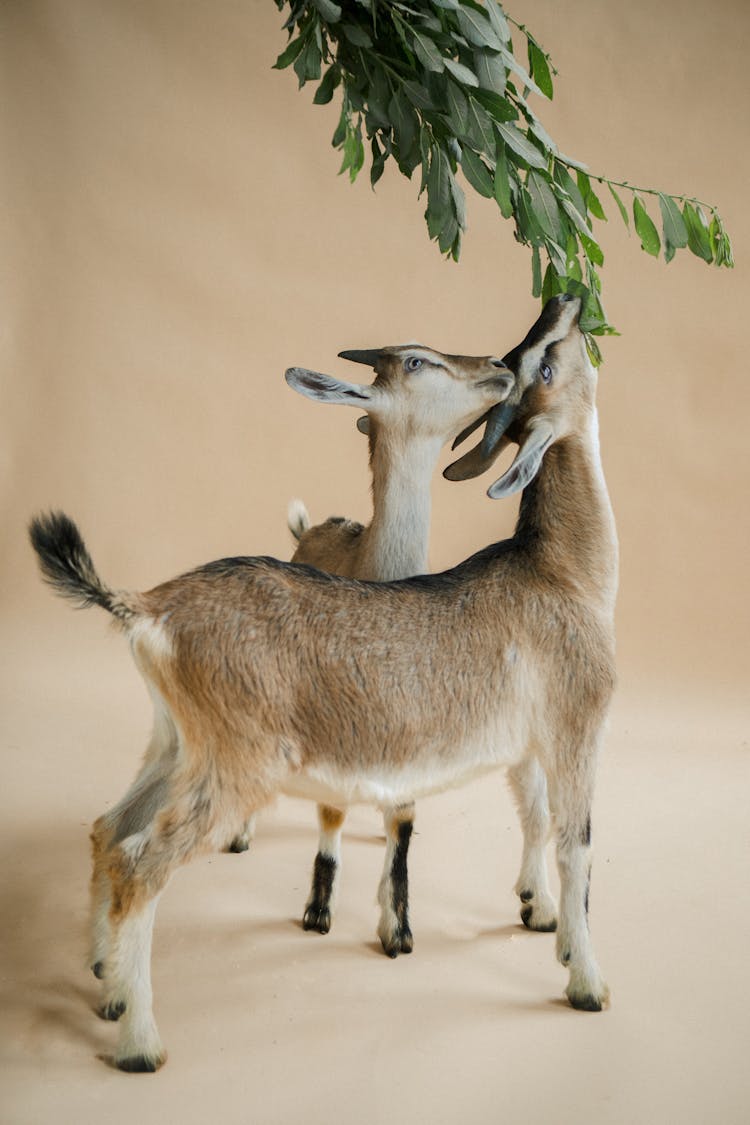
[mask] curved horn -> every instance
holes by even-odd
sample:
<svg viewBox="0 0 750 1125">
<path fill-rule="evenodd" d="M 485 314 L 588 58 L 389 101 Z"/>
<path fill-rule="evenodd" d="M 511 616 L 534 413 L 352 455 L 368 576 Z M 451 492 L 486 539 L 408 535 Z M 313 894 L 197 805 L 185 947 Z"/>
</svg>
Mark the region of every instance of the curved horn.
<svg viewBox="0 0 750 1125">
<path fill-rule="evenodd" d="M 342 351 L 338 353 L 339 357 L 374 368 L 381 353 L 380 349 L 359 350 L 355 349 Z"/>
<path fill-rule="evenodd" d="M 504 448 L 509 444 L 509 439 L 501 436 L 491 456 L 485 457 L 482 451 L 482 442 L 480 442 L 460 458 L 448 466 L 443 472 L 444 478 L 453 481 L 460 481 L 474 478 L 482 474 L 490 468 Z"/>
<path fill-rule="evenodd" d="M 505 435 L 515 416 L 518 406 L 517 402 L 505 401 L 494 406 L 481 418 L 461 433 L 454 443 L 453 448 L 473 431 L 482 421 L 486 421 L 485 431 L 480 443 L 444 470 L 443 475 L 448 480 L 464 480 L 479 476 L 490 467 L 510 441 Z"/>
<path fill-rule="evenodd" d="M 540 417 L 528 431 L 520 444 L 519 450 L 514 460 L 506 472 L 495 482 L 490 487 L 487 494 L 492 498 L 503 498 L 525 488 L 534 478 L 538 472 L 545 453 L 554 440 L 554 430 L 548 419 Z"/>
</svg>

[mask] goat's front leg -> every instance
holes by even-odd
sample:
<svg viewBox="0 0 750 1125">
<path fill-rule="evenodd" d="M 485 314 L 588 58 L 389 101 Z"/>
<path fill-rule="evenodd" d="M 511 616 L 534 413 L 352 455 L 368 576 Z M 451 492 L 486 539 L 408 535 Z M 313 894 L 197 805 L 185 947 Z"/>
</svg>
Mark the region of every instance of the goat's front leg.
<svg viewBox="0 0 750 1125">
<path fill-rule="evenodd" d="M 387 844 L 383 873 L 379 887 L 378 898 L 381 910 L 378 932 L 384 951 L 389 957 L 394 958 L 400 953 L 410 953 L 413 949 L 413 936 L 409 925 L 408 904 L 408 871 L 407 860 L 409 844 L 413 830 L 415 812 L 414 803 L 386 809 L 383 813 Z"/>
<path fill-rule="evenodd" d="M 303 928 L 325 934 L 329 932 L 336 901 L 341 863 L 341 833 L 346 813 L 330 806 L 318 805 L 318 815 L 320 829 L 318 851 L 315 858 L 311 889 L 305 908 L 303 919 Z"/>
<path fill-rule="evenodd" d="M 550 818 L 546 775 L 541 765 L 535 757 L 528 757 L 508 771 L 508 778 L 517 806 L 523 833 L 523 850 L 521 868 L 514 890 L 521 900 L 521 920 L 528 929 L 546 932 L 554 931 L 557 926 L 557 907 L 549 887 L 545 850 L 550 836 Z"/>
<path fill-rule="evenodd" d="M 609 990 L 603 978 L 595 957 L 590 935 L 588 917 L 591 862 L 591 801 L 593 790 L 593 764 L 586 764 L 582 770 L 567 770 L 555 779 L 552 796 L 557 838 L 557 859 L 560 878 L 560 914 L 557 932 L 557 959 L 570 970 L 566 994 L 573 1008 L 599 1012 L 609 999 Z"/>
</svg>

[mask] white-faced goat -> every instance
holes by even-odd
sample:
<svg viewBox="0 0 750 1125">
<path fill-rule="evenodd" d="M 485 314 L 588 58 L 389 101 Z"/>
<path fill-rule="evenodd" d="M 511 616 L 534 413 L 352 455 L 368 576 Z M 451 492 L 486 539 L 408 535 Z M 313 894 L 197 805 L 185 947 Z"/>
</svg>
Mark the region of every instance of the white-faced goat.
<svg viewBox="0 0 750 1125">
<path fill-rule="evenodd" d="M 76 526 L 61 514 L 36 519 L 30 531 L 45 577 L 62 593 L 81 603 L 102 605 L 120 622 L 156 705 L 155 741 L 171 749 L 154 756 L 158 771 L 143 770 L 127 797 L 93 826 L 95 955 L 103 962 L 104 1010 L 121 1018 L 115 1061 L 124 1070 L 154 1070 L 166 1057 L 152 1014 L 150 947 L 156 902 L 171 873 L 200 849 L 219 847 L 242 818 L 281 791 L 340 808 L 359 801 L 395 808 L 500 767 L 537 757 L 546 774 L 554 823 L 561 892 L 556 952 L 569 971 L 567 995 L 573 1007 L 599 1011 L 608 994 L 592 949 L 587 914 L 591 848 L 591 808 L 597 752 L 614 682 L 613 614 L 617 576 L 616 534 L 599 458 L 594 371 L 577 324 L 581 302 L 563 297 L 550 300 L 523 342 L 506 359 L 517 380 L 509 398 L 517 407 L 507 435 L 521 447 L 512 465 L 488 491 L 497 498 L 524 488 L 515 535 L 442 574 L 381 584 L 356 581 L 269 559 L 224 558 L 143 593 L 115 592 L 100 580 Z M 452 475 L 470 475 L 490 463 L 498 439 L 491 410 L 480 453 L 464 458 Z"/>
<path fill-rule="evenodd" d="M 369 526 L 335 517 L 311 528 L 305 507 L 299 502 L 290 507 L 289 526 L 299 543 L 291 560 L 354 579 L 387 581 L 424 573 L 427 569 L 432 477 L 441 449 L 461 428 L 483 416 L 490 405 L 506 397 L 511 377 L 500 360 L 446 355 L 419 345 L 340 353 L 342 357 L 373 367 L 377 375 L 370 386 L 355 385 L 297 367 L 286 372 L 288 385 L 316 401 L 360 407 L 367 415 L 358 420 L 358 429 L 368 434 L 372 483 L 373 515 Z M 387 847 L 378 896 L 381 910 L 378 931 L 384 950 L 391 958 L 414 948 L 409 922 L 407 857 L 414 819 L 414 805 L 384 808 L 383 815 Z M 323 934 L 330 930 L 340 872 L 341 838 L 346 809 L 318 805 L 319 844 L 302 926 Z M 244 850 L 253 832 L 252 821 L 230 846 L 233 851 Z"/>
</svg>

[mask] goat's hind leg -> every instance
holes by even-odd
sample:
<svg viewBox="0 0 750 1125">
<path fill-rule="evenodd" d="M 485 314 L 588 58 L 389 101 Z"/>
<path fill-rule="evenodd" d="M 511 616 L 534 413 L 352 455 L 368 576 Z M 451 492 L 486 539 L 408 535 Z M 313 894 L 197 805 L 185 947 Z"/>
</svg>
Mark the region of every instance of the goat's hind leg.
<svg viewBox="0 0 750 1125">
<path fill-rule="evenodd" d="M 523 833 L 523 849 L 520 873 L 514 890 L 521 900 L 521 920 L 530 931 L 553 932 L 557 926 L 557 906 L 549 888 L 546 857 L 546 846 L 549 840 L 551 828 L 546 774 L 536 757 L 528 757 L 508 770 L 508 778 L 517 806 Z"/>
<path fill-rule="evenodd" d="M 303 929 L 325 934 L 329 932 L 336 901 L 341 862 L 341 833 L 346 813 L 341 810 L 325 805 L 318 805 L 319 825 L 320 829 L 318 851 L 315 858 L 311 888 L 305 908 L 303 919 Z"/>
<path fill-rule="evenodd" d="M 91 835 L 92 849 L 90 967 L 97 978 L 102 980 L 109 944 L 110 883 L 107 868 L 109 847 L 145 829 L 163 800 L 166 789 L 166 776 L 169 771 L 177 749 L 177 734 L 174 724 L 165 708 L 157 699 L 152 734 L 139 772 L 125 795 L 117 805 L 95 821 Z M 101 1014 L 106 1018 L 117 1019 L 116 1010 L 107 1013 L 106 1005 Z"/>
<path fill-rule="evenodd" d="M 227 852 L 239 854 L 248 850 L 255 836 L 256 826 L 256 814 L 252 814 L 244 823 L 241 829 L 232 839 L 225 849 Z"/>
<path fill-rule="evenodd" d="M 415 812 L 414 803 L 388 808 L 383 812 L 387 843 L 385 862 L 378 894 L 381 911 L 378 932 L 384 951 L 389 957 L 394 958 L 401 953 L 411 953 L 413 949 L 413 937 L 409 922 L 408 901 L 408 867 L 407 862 L 408 850 L 413 828 Z"/>
</svg>

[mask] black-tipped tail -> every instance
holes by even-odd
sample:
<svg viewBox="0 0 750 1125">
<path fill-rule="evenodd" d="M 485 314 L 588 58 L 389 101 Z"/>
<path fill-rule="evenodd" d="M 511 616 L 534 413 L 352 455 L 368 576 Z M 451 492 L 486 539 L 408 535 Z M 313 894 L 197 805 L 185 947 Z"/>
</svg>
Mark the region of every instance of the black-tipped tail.
<svg viewBox="0 0 750 1125">
<path fill-rule="evenodd" d="M 97 604 L 125 623 L 135 616 L 135 611 L 122 598 L 103 583 L 96 571 L 77 525 L 61 511 L 34 517 L 29 526 L 30 540 L 37 555 L 44 580 L 50 584 L 58 594 L 71 600 L 81 609 Z"/>
</svg>

